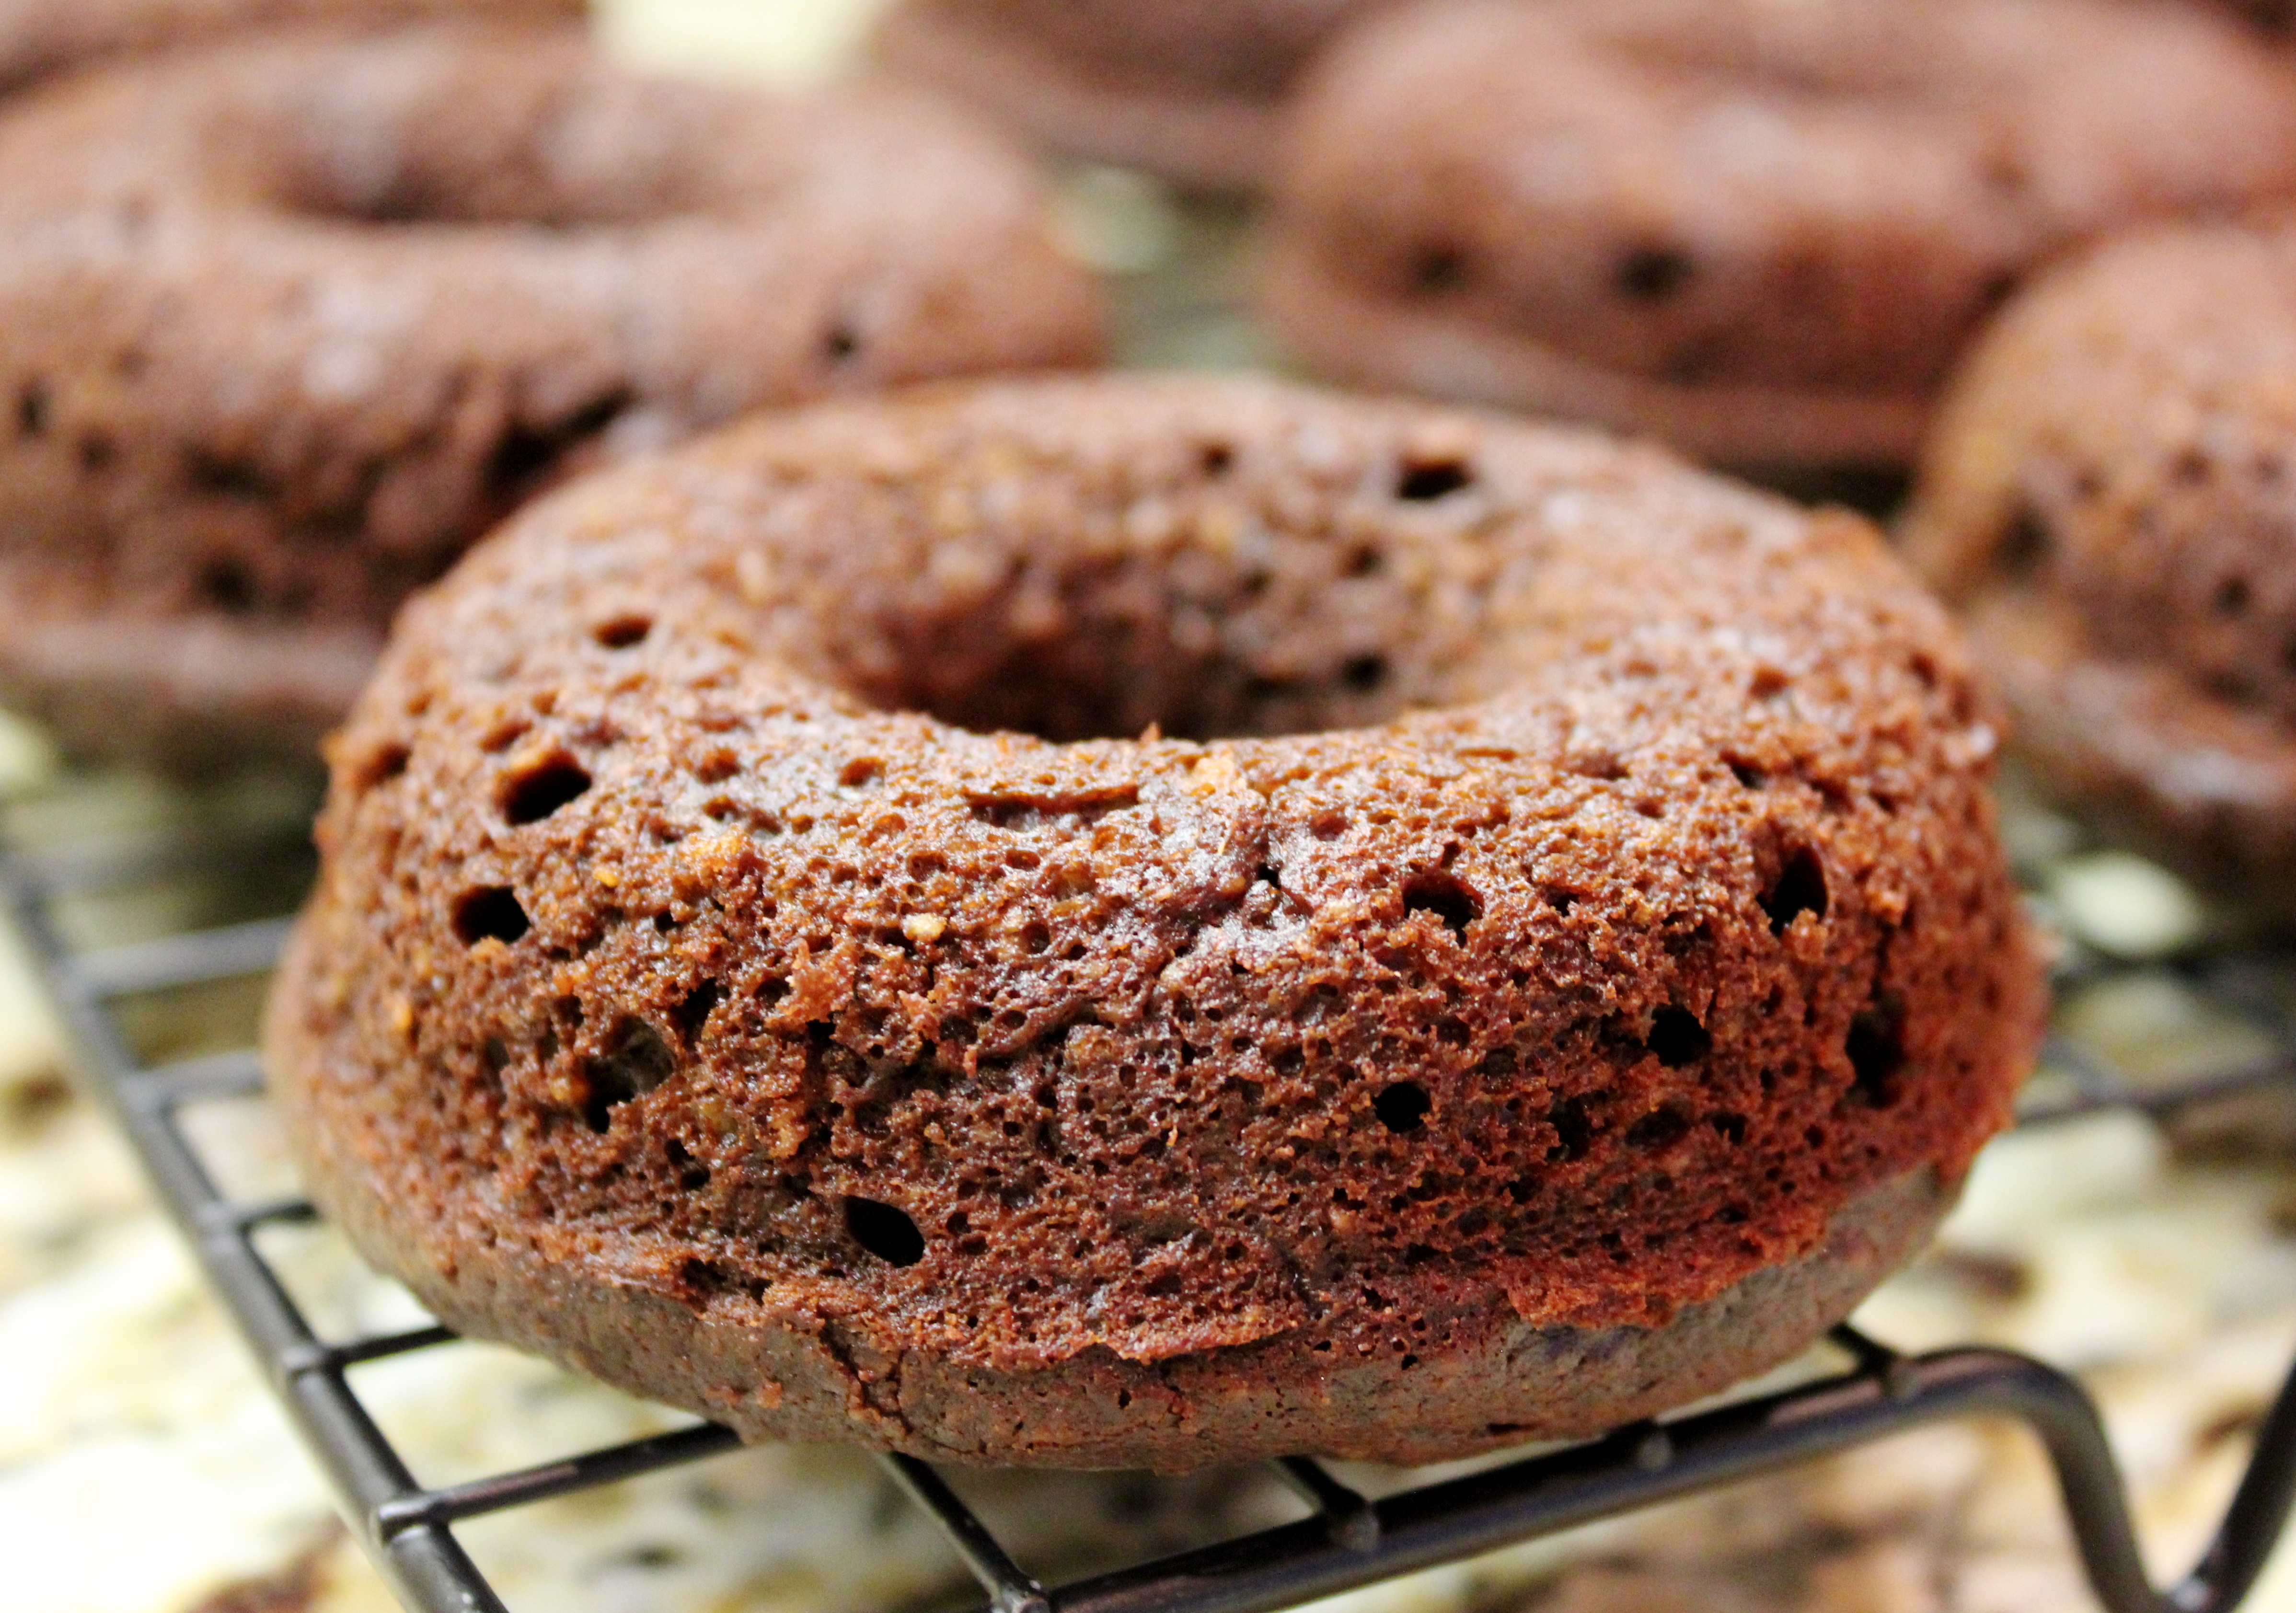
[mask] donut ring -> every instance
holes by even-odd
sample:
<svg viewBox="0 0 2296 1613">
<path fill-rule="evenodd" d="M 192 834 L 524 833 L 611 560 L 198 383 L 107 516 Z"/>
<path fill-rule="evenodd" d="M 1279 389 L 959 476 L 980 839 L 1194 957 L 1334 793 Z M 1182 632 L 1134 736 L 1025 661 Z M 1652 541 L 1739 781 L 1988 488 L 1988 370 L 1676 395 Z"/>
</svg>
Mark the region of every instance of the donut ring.
<svg viewBox="0 0 2296 1613">
<path fill-rule="evenodd" d="M 1563 0 L 1553 5 L 1459 0 L 1379 17 L 1349 32 L 1302 84 L 1289 135 L 1261 299 L 1271 323 L 1308 363 L 1340 377 L 1598 420 L 1656 435 L 1710 460 L 1760 469 L 1908 465 L 1948 364 L 1980 319 L 2043 259 L 2090 235 L 2150 216 L 2234 206 L 2296 185 L 2296 76 L 2276 53 L 2231 20 L 2193 8 L 2106 0 Z"/>
<path fill-rule="evenodd" d="M 1282 102 L 1300 69 L 1344 23 L 1388 0 L 904 0 L 878 25 L 874 52 L 888 65 L 954 92 L 1054 151 L 1070 156 L 1144 168 L 1199 190 L 1239 191 L 1260 189 L 1271 167 Z"/>
<path fill-rule="evenodd" d="M 586 13 L 584 0 L 0 0 L 0 92 L 17 89 L 41 78 L 112 58 L 212 43 L 226 33 L 299 26 L 381 29 L 445 18 L 480 20 L 577 22 Z"/>
<path fill-rule="evenodd" d="M 2288 479 L 2296 474 L 2296 233 L 2224 227 L 2158 233 L 2112 245 L 2039 283 L 2010 307 L 1972 356 L 1941 415 L 1906 525 L 1910 556 L 1968 614 L 1976 643 L 2016 710 L 2019 744 L 2058 794 L 2082 804 L 2161 856 L 2259 909 L 2296 913 L 2296 529 L 2286 517 Z"/>
<path fill-rule="evenodd" d="M 1585 1434 L 1688 1400 L 1800 1351 L 1921 1241 L 2007 1107 L 2037 1040 L 2040 984 L 1985 791 L 1991 745 L 1949 626 L 1860 520 L 1800 510 L 1595 437 L 1241 381 L 1109 380 L 962 388 L 763 421 L 536 505 L 411 609 L 335 749 L 322 874 L 268 1013 L 266 1060 L 315 1193 L 361 1247 L 460 1330 L 514 1341 L 767 1439 L 851 1439 L 958 1462 L 1182 1468 L 1287 1451 L 1419 1462 L 1533 1437 Z"/>
<path fill-rule="evenodd" d="M 930 103 L 883 90 L 794 97 L 633 75 L 564 34 L 436 28 L 376 38 L 255 42 L 119 70 L 36 94 L 0 116 L 0 582 L 12 611 L 0 641 L 0 695 L 52 717 L 82 745 L 193 757 L 252 746 L 307 751 L 357 694 L 395 605 L 525 495 L 586 462 L 672 439 L 756 406 L 933 375 L 1091 362 L 1100 351 L 1098 293 L 1049 242 L 1041 185 L 1021 158 Z"/>
</svg>

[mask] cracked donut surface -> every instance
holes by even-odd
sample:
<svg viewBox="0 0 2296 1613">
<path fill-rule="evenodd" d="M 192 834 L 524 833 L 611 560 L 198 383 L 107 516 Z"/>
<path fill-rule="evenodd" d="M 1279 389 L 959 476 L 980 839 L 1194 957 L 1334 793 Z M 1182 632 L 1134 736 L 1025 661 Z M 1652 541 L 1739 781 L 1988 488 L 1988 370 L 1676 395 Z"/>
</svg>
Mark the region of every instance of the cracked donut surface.
<svg viewBox="0 0 2296 1613">
<path fill-rule="evenodd" d="M 931 376 L 1092 362 L 1100 348 L 1097 293 L 1048 239 L 1042 189 L 1021 156 L 935 103 L 879 89 L 791 95 L 644 76 L 610 62 L 570 31 L 437 25 L 367 39 L 299 35 L 127 67 L 34 94 L 0 111 L 0 582 L 18 609 L 0 638 L 0 694 L 90 748 L 198 757 L 251 746 L 308 751 L 357 692 L 395 606 L 520 500 L 583 465 L 674 439 L 753 407 Z"/>
<path fill-rule="evenodd" d="M 1782 6 L 1765 0 L 1449 0 L 1383 14 L 1351 30 L 1305 78 L 1287 129 L 1262 304 L 1286 341 L 1308 362 L 1350 380 L 1579 416 L 1656 435 L 1705 458 L 1764 469 L 1909 464 L 1947 367 L 1981 321 L 2035 266 L 2085 239 L 2152 217 L 2224 209 L 2285 193 L 2296 181 L 2296 79 L 2278 53 L 2233 21 L 2193 6 L 2092 0 L 1825 0 Z"/>
<path fill-rule="evenodd" d="M 584 481 L 530 508 L 412 607 L 333 752 L 323 875 L 271 1003 L 267 1058 L 320 1201 L 456 1328 L 532 1347 L 765 1438 L 857 1439 L 947 1460 L 1178 1468 L 1290 1450 L 1415 1461 L 1606 1426 L 1690 1399 L 1799 1351 L 1922 1239 L 2006 1108 L 2036 1041 L 2040 986 L 1986 792 L 1994 737 L 1952 629 L 1859 519 L 1799 509 L 1601 438 L 1242 381 L 1113 379 L 944 387 L 882 403 L 817 405 Z"/>
</svg>

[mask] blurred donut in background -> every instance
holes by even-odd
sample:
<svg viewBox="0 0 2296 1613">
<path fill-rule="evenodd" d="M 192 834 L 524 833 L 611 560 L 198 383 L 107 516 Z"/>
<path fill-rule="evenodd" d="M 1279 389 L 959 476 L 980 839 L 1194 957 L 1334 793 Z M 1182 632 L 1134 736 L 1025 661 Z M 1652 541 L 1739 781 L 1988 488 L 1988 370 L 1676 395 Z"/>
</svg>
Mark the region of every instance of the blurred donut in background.
<svg viewBox="0 0 2296 1613">
<path fill-rule="evenodd" d="M 0 645 L 0 699 L 48 721 L 75 747 L 192 762 L 251 747 L 306 751 L 349 703 L 398 603 L 527 495 L 578 470 L 771 404 L 953 373 L 1091 364 L 1102 349 L 1098 292 L 1050 243 L 1039 183 L 1019 156 L 943 107 L 883 88 L 794 95 L 634 74 L 565 32 L 430 28 L 379 39 L 299 38 L 229 45 L 66 84 L 0 114 L 0 586 L 14 607 Z"/>
<path fill-rule="evenodd" d="M 0 92 L 19 88 L 53 74 L 112 58 L 209 42 L 235 31 L 321 24 L 348 29 L 389 28 L 424 20 L 453 19 L 516 21 L 576 20 L 585 14 L 584 0 L 0 0 Z"/>
<path fill-rule="evenodd" d="M 1263 183 L 1273 153 L 1279 107 L 1308 59 L 1343 25 L 1389 0 L 1165 0 L 1143 5 L 1119 0 L 906 0 L 882 22 L 875 39 L 877 54 L 891 67 L 949 89 L 1056 152 L 1146 169 L 1194 188 L 1247 191 Z"/>
<path fill-rule="evenodd" d="M 1913 457 L 1942 377 L 1969 335 L 2039 264 L 2079 241 L 2155 216 L 2230 210 L 2296 188 L 2296 74 L 2276 51 L 2228 17 L 2198 7 L 2117 0 L 1830 0 L 1787 6 L 1751 0 L 1441 0 L 1374 18 L 1349 32 L 1308 76 L 1290 127 L 1263 283 L 1262 310 L 1293 352 L 1319 372 L 1353 381 L 1601 420 L 1741 468 L 1902 467 Z"/>
<path fill-rule="evenodd" d="M 2296 859 L 2296 232 L 2226 227 L 2161 232 L 2116 242 L 2040 282 L 2010 307 L 1970 357 L 1941 413 L 1906 526 L 1910 554 L 1935 585 L 1963 608 L 1977 647 L 2014 708 L 2019 744 L 2048 783 L 2148 849 L 2249 905 L 2287 913 Z"/>
</svg>

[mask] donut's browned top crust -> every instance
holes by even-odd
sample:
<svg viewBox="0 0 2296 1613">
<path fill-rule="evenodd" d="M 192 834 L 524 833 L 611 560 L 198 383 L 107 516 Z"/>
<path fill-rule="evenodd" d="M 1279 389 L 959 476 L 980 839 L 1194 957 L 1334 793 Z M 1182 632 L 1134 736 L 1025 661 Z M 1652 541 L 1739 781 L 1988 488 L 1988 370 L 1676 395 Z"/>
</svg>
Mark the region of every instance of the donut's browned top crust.
<svg viewBox="0 0 2296 1613">
<path fill-rule="evenodd" d="M 1972 355 L 1941 414 L 1906 526 L 1912 556 L 1942 589 L 1971 608 L 1979 642 L 2020 708 L 2020 736 L 2062 786 L 2133 820 L 2205 875 L 2242 880 L 2267 900 L 2296 866 L 2296 231 L 2225 227 L 2160 232 L 2112 245 L 2043 282 L 2011 307 Z"/>
<path fill-rule="evenodd" d="M 757 405 L 953 373 L 1089 362 L 1100 348 L 1097 294 L 1048 239 L 1040 184 L 1020 156 L 932 102 L 879 89 L 793 96 L 636 75 L 589 50 L 573 33 L 434 27 L 373 39 L 299 36 L 138 65 L 34 94 L 0 116 L 0 574 L 30 615 L 69 630 L 94 617 L 378 634 L 399 600 L 523 496 L 580 464 L 673 438 Z"/>
<path fill-rule="evenodd" d="M 212 43 L 221 36 L 240 31 L 309 25 L 383 29 L 426 20 L 576 21 L 585 15 L 585 0 L 0 0 L 0 89 L 13 88 L 50 74 L 118 56 Z"/>
<path fill-rule="evenodd" d="M 1762 457 L 1760 426 L 1680 419 L 1680 400 L 1620 391 L 1603 377 L 1628 377 L 1692 397 L 1733 395 L 1738 414 L 1782 413 L 1818 402 L 1874 418 L 1839 433 L 1871 456 L 1909 457 L 1911 426 L 1970 331 L 2038 263 L 2071 242 L 2138 217 L 2234 206 L 2296 185 L 2296 78 L 2278 54 L 2232 21 L 2197 6 L 2097 0 L 1454 0 L 1379 17 L 1349 32 L 1303 84 L 1283 165 L 1279 260 L 1390 317 L 1526 342 L 1591 371 L 1578 407 L 1742 461 Z M 1329 312 L 1295 318 L 1297 340 L 1322 363 L 1364 373 L 1313 326 Z M 1825 433 L 1807 422 L 1779 427 L 1778 457 Z M 1570 408 L 1568 389 L 1554 381 L 1529 402 Z"/>
<path fill-rule="evenodd" d="M 1643 448 L 1423 406 L 1342 400 L 1263 383 L 1114 379 L 964 388 L 775 418 L 567 490 L 530 509 L 412 608 L 334 752 L 323 875 L 272 1029 L 275 1076 L 316 1171 L 418 1231 L 384 1257 L 413 1270 L 470 1239 L 709 1314 L 1013 1371 L 1097 1357 L 1146 1363 L 1285 1339 L 1296 1369 L 1413 1348 L 1414 1329 L 1494 1295 L 1529 1322 L 1654 1323 L 1816 1243 L 1857 1194 L 1929 1171 L 1950 1184 L 2005 1114 L 2036 1036 L 2039 985 L 1985 790 L 1995 741 L 1953 631 L 1864 522 L 1735 489 Z"/>
</svg>

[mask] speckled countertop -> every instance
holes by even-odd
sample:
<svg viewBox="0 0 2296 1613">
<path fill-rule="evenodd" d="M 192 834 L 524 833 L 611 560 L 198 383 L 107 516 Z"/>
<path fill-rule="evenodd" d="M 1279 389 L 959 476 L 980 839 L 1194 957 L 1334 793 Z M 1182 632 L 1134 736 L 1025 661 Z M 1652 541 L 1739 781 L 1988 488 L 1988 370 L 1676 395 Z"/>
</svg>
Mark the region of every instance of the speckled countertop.
<svg viewBox="0 0 2296 1613">
<path fill-rule="evenodd" d="M 334 1522 L 320 1483 L 107 1126 L 65 1084 L 55 1036 L 4 931 L 0 939 L 0 1608 L 37 1613 L 389 1613 L 390 1598 Z M 2080 1371 L 2104 1405 L 2160 1576 L 2183 1567 L 2215 1524 L 2296 1341 L 2296 1106 L 2254 1100 L 2192 1118 L 2172 1134 L 2122 1113 L 2018 1134 L 1988 1150 L 1937 1249 L 1867 1304 L 1859 1323 L 1901 1348 L 1981 1339 L 2030 1350 Z M 1781 1477 L 1338 1600 L 1362 1613 L 1809 1609 L 1842 1613 L 2054 1613 L 2089 1609 L 2039 1451 L 2010 1429 L 1953 1427 L 1915 1434 Z M 838 1450 L 763 1449 L 482 1521 L 461 1532 L 492 1579 L 521 1613 L 845 1613 L 963 1606 L 966 1583 L 944 1547 L 868 1461 Z M 463 1345 L 367 1369 L 359 1386 L 427 1481 L 440 1483 L 674 1425 L 672 1416 L 503 1350 Z M 1063 215 L 1078 251 L 1123 280 L 1131 356 L 1152 363 L 1248 363 L 1259 355 L 1221 295 L 1234 217 L 1177 209 L 1136 176 L 1095 170 L 1067 178 Z M 1039 1571 L 1054 1576 L 1294 1516 L 1259 1476 L 1216 1473 L 1177 1484 L 1125 1476 L 970 1477 L 964 1489 Z M 871 0 L 615 0 L 603 23 L 617 47 L 653 62 L 800 79 L 835 70 Z M 2144 864 L 2083 849 L 2070 824 L 2022 805 L 2010 817 L 2021 863 L 2073 942 L 2138 957 L 2169 954 L 2206 924 L 2185 892 Z M 37 735 L 0 717 L 0 808 L 29 832 L 158 823 L 193 810 L 280 818 L 300 807 L 295 781 L 242 780 L 193 798 L 131 774 L 62 781 Z M 2211 1017 L 2168 970 L 2137 969 L 2071 998 L 2062 1025 L 2148 1074 L 2238 1061 L 2251 1033 Z M 283 1230 L 276 1254 L 308 1309 L 335 1327 L 404 1325 L 420 1317 L 401 1290 L 365 1273 L 325 1228 Z M 203 1111 L 201 1139 L 247 1190 L 292 1184 L 265 1109 L 244 1102 Z M 160 930 L 194 917 L 198 892 L 155 891 L 116 921 Z M 2283 1551 L 2251 1606 L 2296 1613 L 2296 1551 Z M 1374 1490 L 1394 1478 L 1358 1469 L 1348 1477 Z"/>
</svg>

